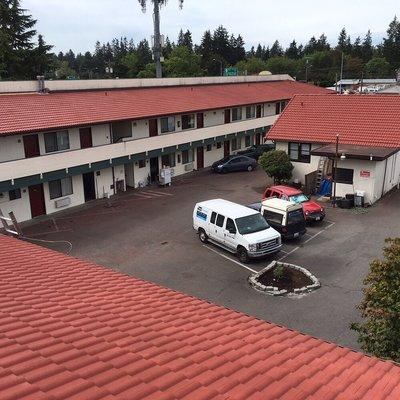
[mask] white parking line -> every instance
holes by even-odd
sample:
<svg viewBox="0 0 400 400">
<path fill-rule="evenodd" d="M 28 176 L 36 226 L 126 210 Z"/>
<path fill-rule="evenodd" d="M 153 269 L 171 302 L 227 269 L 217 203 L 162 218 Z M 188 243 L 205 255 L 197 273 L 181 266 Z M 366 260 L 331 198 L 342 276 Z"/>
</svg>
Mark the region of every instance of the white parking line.
<svg viewBox="0 0 400 400">
<path fill-rule="evenodd" d="M 252 269 L 241 263 L 227 256 L 212 248 L 206 245 L 202 245 L 206 248 L 211 251 L 232 262 L 252 272 L 253 273 L 257 273 L 257 271 Z"/>
<path fill-rule="evenodd" d="M 301 247 L 297 247 L 295 248 L 291 251 L 285 254 L 285 255 L 278 259 L 278 261 L 280 261 L 284 259 L 299 249 Z"/>
</svg>

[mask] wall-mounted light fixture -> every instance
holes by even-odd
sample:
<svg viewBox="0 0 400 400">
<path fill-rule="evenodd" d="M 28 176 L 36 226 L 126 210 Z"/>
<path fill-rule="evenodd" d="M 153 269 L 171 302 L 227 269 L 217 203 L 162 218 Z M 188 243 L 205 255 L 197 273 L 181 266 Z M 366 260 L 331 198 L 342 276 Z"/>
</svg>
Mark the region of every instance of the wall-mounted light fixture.
<svg viewBox="0 0 400 400">
<path fill-rule="evenodd" d="M 346 159 L 346 155 L 343 153 L 342 153 L 340 158 L 342 159 L 340 160 L 345 160 Z"/>
</svg>

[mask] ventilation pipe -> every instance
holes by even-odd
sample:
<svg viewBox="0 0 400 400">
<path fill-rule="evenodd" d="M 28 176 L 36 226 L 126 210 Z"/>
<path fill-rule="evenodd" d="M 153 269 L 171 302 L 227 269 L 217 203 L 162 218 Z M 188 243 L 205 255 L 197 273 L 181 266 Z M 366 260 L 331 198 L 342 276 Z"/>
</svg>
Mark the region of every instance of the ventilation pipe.
<svg viewBox="0 0 400 400">
<path fill-rule="evenodd" d="M 38 86 L 38 93 L 42 93 L 41 94 L 46 92 L 45 87 L 45 83 L 44 76 L 37 76 Z"/>
</svg>

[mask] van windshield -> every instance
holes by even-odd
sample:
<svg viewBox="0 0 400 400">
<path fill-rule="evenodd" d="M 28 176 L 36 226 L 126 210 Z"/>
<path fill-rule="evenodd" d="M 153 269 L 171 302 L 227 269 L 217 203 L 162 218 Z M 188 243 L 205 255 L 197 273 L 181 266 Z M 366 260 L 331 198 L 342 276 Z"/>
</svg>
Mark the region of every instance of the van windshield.
<svg viewBox="0 0 400 400">
<path fill-rule="evenodd" d="M 243 235 L 249 234 L 257 232 L 268 229 L 269 225 L 261 214 L 257 212 L 257 214 L 250 215 L 245 217 L 238 218 L 235 220 L 239 233 Z"/>
<path fill-rule="evenodd" d="M 302 209 L 297 210 L 293 211 L 292 211 L 288 213 L 287 224 L 288 225 L 305 222 L 304 214 Z"/>
</svg>

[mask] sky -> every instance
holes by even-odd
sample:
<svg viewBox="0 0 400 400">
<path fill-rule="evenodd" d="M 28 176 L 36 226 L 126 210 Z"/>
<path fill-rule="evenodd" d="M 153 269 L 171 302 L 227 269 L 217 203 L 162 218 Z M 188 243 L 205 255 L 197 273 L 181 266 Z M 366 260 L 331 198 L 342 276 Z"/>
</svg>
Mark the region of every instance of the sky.
<svg viewBox="0 0 400 400">
<path fill-rule="evenodd" d="M 375 43 L 380 42 L 396 13 L 400 14 L 399 0 L 287 0 L 283 1 L 261 0 L 184 0 L 183 10 L 179 10 L 179 0 L 168 0 L 167 5 L 161 9 L 161 32 L 175 42 L 180 29 L 192 31 L 194 43 L 199 43 L 205 30 L 213 30 L 221 24 L 235 35 L 242 34 L 247 49 L 258 44 L 269 46 L 277 39 L 286 47 L 294 38 L 299 43 L 306 43 L 312 35 L 319 37 L 321 33 L 325 33 L 331 43 L 336 44 L 339 31 L 344 25 L 353 40 L 359 35 L 364 37 L 367 30 L 371 29 Z M 106 42 L 115 37 L 133 38 L 135 44 L 145 37 L 150 40 L 152 32 L 152 13 L 150 0 L 147 13 L 143 14 L 140 6 L 137 0 L 22 0 L 21 4 L 38 20 L 36 28 L 44 37 L 46 42 L 53 45 L 55 52 L 72 50 L 76 52 L 92 51 L 96 41 Z"/>
</svg>

